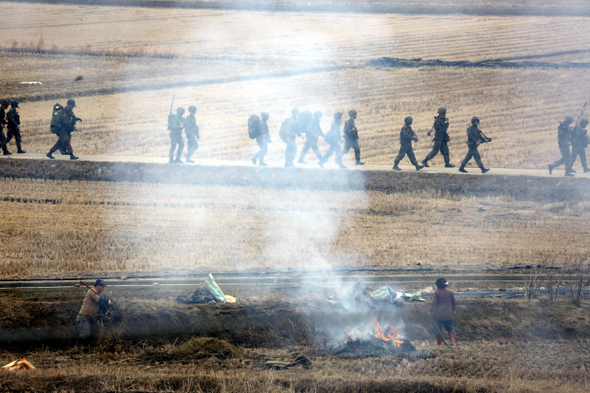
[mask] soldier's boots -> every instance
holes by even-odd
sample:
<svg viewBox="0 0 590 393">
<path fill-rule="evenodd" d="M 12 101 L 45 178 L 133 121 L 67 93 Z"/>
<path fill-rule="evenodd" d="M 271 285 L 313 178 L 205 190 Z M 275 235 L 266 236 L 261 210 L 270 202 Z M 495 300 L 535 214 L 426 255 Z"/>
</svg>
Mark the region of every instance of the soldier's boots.
<svg viewBox="0 0 590 393">
<path fill-rule="evenodd" d="M 178 157 L 175 161 L 177 162 L 175 163 L 184 164 L 184 162 L 179 158 Z"/>
<path fill-rule="evenodd" d="M 73 154 L 70 155 L 70 160 L 77 160 L 80 158 L 78 157 Z"/>
<path fill-rule="evenodd" d="M 424 168 L 424 166 L 422 165 L 417 164 L 415 165 L 416 171 L 418 171 Z"/>
<path fill-rule="evenodd" d="M 482 173 L 486 173 L 491 169 L 487 168 L 481 168 L 481 171 Z"/>
<path fill-rule="evenodd" d="M 570 169 L 569 172 L 576 173 L 576 171 L 572 169 Z"/>
<path fill-rule="evenodd" d="M 195 163 L 195 161 L 194 161 L 189 158 L 188 158 L 184 161 L 187 163 Z"/>
<path fill-rule="evenodd" d="M 365 165 L 365 163 L 360 161 L 361 160 L 357 161 L 356 161 L 355 165 Z"/>
<path fill-rule="evenodd" d="M 571 177 L 576 176 L 570 171 L 566 171 L 565 174 L 565 176 L 569 176 Z"/>
<path fill-rule="evenodd" d="M 324 168 L 323 163 L 323 162 L 320 158 L 320 162 L 319 160 L 318 165 L 322 168 Z"/>
<path fill-rule="evenodd" d="M 445 168 L 454 168 L 455 166 L 455 165 L 448 163 L 446 163 L 445 166 Z"/>
<path fill-rule="evenodd" d="M 590 172 L 590 169 L 588 168 L 584 168 L 583 172 L 585 173 Z"/>
<path fill-rule="evenodd" d="M 421 163 L 423 167 L 429 167 L 428 162 L 425 160 L 424 159 Z"/>
<path fill-rule="evenodd" d="M 52 152 L 50 152 L 45 155 L 50 159 L 55 159 L 55 158 L 52 154 Z"/>
<path fill-rule="evenodd" d="M 259 162 L 259 166 L 267 166 L 267 165 L 264 161 L 260 160 Z"/>
<path fill-rule="evenodd" d="M 554 168 L 554 165 L 550 164 L 548 166 L 549 174 L 551 175 Z"/>
<path fill-rule="evenodd" d="M 467 169 L 466 171 L 465 168 L 462 166 L 461 166 L 458 171 L 464 173 L 468 173 Z"/>
<path fill-rule="evenodd" d="M 25 151 L 21 149 L 20 148 L 17 152 L 17 154 L 24 154 L 27 152 Z"/>
<path fill-rule="evenodd" d="M 254 165 L 256 165 L 257 161 L 257 157 L 253 157 L 255 158 L 251 158 L 253 159 L 251 160 Z M 188 163 L 188 160 L 187 161 Z"/>
<path fill-rule="evenodd" d="M 344 169 L 348 168 L 342 164 L 339 164 L 339 168 Z"/>
<path fill-rule="evenodd" d="M 3 155 L 8 156 L 6 155 L 11 155 L 12 153 L 7 150 L 4 150 Z"/>
<path fill-rule="evenodd" d="M 170 164 L 173 164 L 178 163 L 172 158 L 170 158 L 169 161 Z"/>
<path fill-rule="evenodd" d="M 392 169 L 394 170 L 401 171 L 401 168 L 399 168 L 398 164 L 394 164 L 393 168 Z"/>
<path fill-rule="evenodd" d="M 294 163 L 292 162 L 294 161 L 286 161 L 284 166 L 287 167 L 295 167 Z"/>
</svg>

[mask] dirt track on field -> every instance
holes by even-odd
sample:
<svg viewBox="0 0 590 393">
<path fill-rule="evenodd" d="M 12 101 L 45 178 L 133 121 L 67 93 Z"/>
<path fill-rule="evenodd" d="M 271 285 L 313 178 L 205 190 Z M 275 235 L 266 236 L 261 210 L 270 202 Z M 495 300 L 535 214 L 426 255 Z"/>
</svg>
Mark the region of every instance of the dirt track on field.
<svg viewBox="0 0 590 393">
<path fill-rule="evenodd" d="M 13 2 L 78 5 L 136 7 L 161 8 L 212 9 L 251 11 L 282 12 L 335 13 L 369 13 L 374 14 L 385 13 L 408 14 L 431 14 L 435 15 L 460 14 L 490 16 L 586 16 L 590 15 L 590 7 L 537 7 L 533 6 L 521 7 L 491 6 L 430 5 L 426 6 L 418 5 L 355 4 L 331 4 L 319 3 L 271 2 L 247 1 L 243 2 L 221 1 L 185 1 L 163 0 L 58 0 L 12 0 Z"/>
</svg>

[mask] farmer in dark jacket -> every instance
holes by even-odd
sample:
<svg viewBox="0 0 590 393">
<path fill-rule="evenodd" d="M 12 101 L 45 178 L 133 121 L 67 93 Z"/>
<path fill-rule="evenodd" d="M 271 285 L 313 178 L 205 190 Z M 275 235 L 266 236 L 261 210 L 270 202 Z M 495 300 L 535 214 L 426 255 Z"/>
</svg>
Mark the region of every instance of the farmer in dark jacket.
<svg viewBox="0 0 590 393">
<path fill-rule="evenodd" d="M 393 170 L 402 170 L 398 166 L 399 162 L 407 155 L 411 163 L 415 166 L 416 170 L 419 170 L 423 168 L 423 166 L 418 164 L 413 151 L 412 145 L 412 141 L 418 142 L 417 136 L 412 129 L 411 126 L 413 119 L 410 115 L 404 119 L 405 124 L 402 128 L 400 134 L 400 144 L 401 144 L 399 152 L 394 162 Z"/>
<path fill-rule="evenodd" d="M 440 345 L 444 342 L 442 331 L 443 327 L 446 329 L 450 337 L 451 344 L 455 344 L 455 337 L 453 319 L 453 315 L 456 307 L 454 293 L 447 289 L 448 283 L 444 278 L 439 278 L 436 282 L 437 289 L 434 294 L 430 311 L 432 315 L 434 324 L 435 332 L 437 339 L 437 344 Z"/>
</svg>

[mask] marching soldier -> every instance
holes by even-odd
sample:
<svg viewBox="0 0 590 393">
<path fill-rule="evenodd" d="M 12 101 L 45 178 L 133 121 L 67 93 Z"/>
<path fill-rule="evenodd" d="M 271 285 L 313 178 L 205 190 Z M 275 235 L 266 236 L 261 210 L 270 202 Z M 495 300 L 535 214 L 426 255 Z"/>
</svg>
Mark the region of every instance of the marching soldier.
<svg viewBox="0 0 590 393">
<path fill-rule="evenodd" d="M 185 154 L 186 162 L 189 163 L 195 163 L 191 158 L 192 154 L 198 149 L 198 144 L 197 139 L 200 139 L 199 130 L 198 125 L 197 127 L 195 116 L 197 109 L 195 106 L 190 106 L 188 109 L 190 114 L 185 118 L 184 123 L 185 132 L 187 139 L 187 153 Z M 183 150 L 179 147 L 180 151 Z"/>
<path fill-rule="evenodd" d="M 586 156 L 585 150 L 588 145 L 588 137 L 586 127 L 589 122 L 587 118 L 581 118 L 579 125 L 575 126 L 572 131 L 571 140 L 572 153 L 569 164 L 569 171 L 572 172 L 573 171 L 572 167 L 578 155 L 579 156 L 584 173 L 590 172 L 590 170 L 587 165 Z"/>
<path fill-rule="evenodd" d="M 182 152 L 184 148 L 184 142 L 182 136 L 182 130 L 184 127 L 184 118 L 182 117 L 185 112 L 184 108 L 178 107 L 176 115 L 170 113 L 168 120 L 168 129 L 170 132 L 171 146 L 169 154 L 169 163 L 183 163 L 181 159 Z M 175 156 L 175 150 L 176 152 L 176 159 Z"/>
<path fill-rule="evenodd" d="M 268 143 L 271 143 L 271 140 L 269 132 L 269 128 L 267 122 L 269 118 L 269 114 L 266 112 L 261 113 L 261 118 L 259 124 L 260 125 L 258 133 L 255 139 L 259 147 L 259 151 L 255 155 L 252 160 L 255 166 L 258 163 L 259 166 L 267 166 L 267 164 L 263 161 L 268 151 Z"/>
<path fill-rule="evenodd" d="M 434 144 L 432 151 L 426 156 L 422 163 L 423 167 L 429 167 L 428 161 L 435 157 L 440 152 L 444 159 L 445 167 L 450 168 L 455 167 L 450 162 L 448 143 L 450 140 L 447 130 L 449 126 L 449 121 L 446 117 L 446 108 L 442 107 L 438 109 L 438 116 L 435 116 L 435 119 L 433 127 L 435 131 Z M 432 130 L 426 134 L 430 137 Z"/>
<path fill-rule="evenodd" d="M 64 154 L 69 154 L 71 160 L 76 160 L 80 157 L 74 156 L 71 144 L 71 133 L 75 131 L 76 127 L 76 122 L 82 120 L 75 116 L 72 109 L 76 106 L 74 99 L 69 99 L 66 106 L 64 108 L 64 113 L 60 121 L 58 133 L 58 140 L 46 155 L 49 159 L 55 159 L 53 153 L 59 149 Z"/>
<path fill-rule="evenodd" d="M 291 112 L 292 113 L 291 117 L 284 120 L 281 126 L 279 133 L 280 138 L 286 143 L 285 158 L 285 167 L 295 167 L 293 160 L 295 159 L 297 151 L 296 138 L 297 136 L 301 136 L 301 132 L 299 130 L 298 118 L 299 114 L 299 108 L 293 108 Z"/>
<path fill-rule="evenodd" d="M 346 121 L 343 132 L 344 134 L 345 145 L 344 146 L 343 155 L 347 154 L 352 147 L 355 153 L 356 165 L 364 165 L 364 163 L 360 161 L 361 159 L 361 154 L 359 145 L 358 140 L 358 131 L 355 124 L 355 120 L 357 116 L 357 111 L 353 109 L 349 111 L 349 120 Z"/>
<path fill-rule="evenodd" d="M 309 122 L 306 127 L 302 128 L 305 130 L 306 140 L 304 145 L 301 150 L 300 157 L 298 161 L 300 163 L 305 164 L 304 157 L 310 148 L 312 149 L 319 161 L 320 167 L 323 167 L 323 163 L 321 154 L 318 147 L 318 141 L 320 136 L 325 137 L 321 129 L 320 122 L 322 116 L 322 112 L 317 111 L 313 114 L 313 118 Z"/>
<path fill-rule="evenodd" d="M 6 137 L 3 130 L 7 123 L 6 120 L 6 114 L 5 110 L 9 107 L 9 103 L 7 99 L 2 99 L 0 102 L 0 146 L 2 149 L 4 155 L 12 155 L 7 149 L 6 141 Z"/>
<path fill-rule="evenodd" d="M 483 174 L 489 171 L 489 169 L 484 167 L 480 155 L 478 151 L 478 146 L 482 143 L 486 143 L 491 141 L 491 139 L 484 136 L 478 127 L 480 122 L 478 117 L 474 116 L 471 120 L 472 125 L 467 129 L 467 138 L 468 152 L 459 169 L 459 172 L 468 173 L 465 169 L 465 167 L 472 157 L 474 158 L 476 163 L 480 169 Z"/>
<path fill-rule="evenodd" d="M 573 116 L 566 116 L 563 122 L 559 124 L 558 129 L 558 144 L 562 157 L 558 160 L 552 164 L 548 164 L 549 173 L 552 174 L 553 169 L 554 169 L 562 164 L 566 166 L 565 176 L 574 176 L 569 166 L 570 160 L 570 143 L 571 139 L 572 127 L 570 126 L 573 121 Z"/>
<path fill-rule="evenodd" d="M 21 146 L 20 121 L 20 116 L 17 110 L 19 103 L 15 100 L 10 102 L 11 107 L 6 116 L 7 124 L 7 130 L 6 145 L 14 138 L 16 142 L 17 148 L 17 153 L 22 154 L 26 153 Z"/>
<path fill-rule="evenodd" d="M 341 169 L 346 169 L 342 162 L 342 150 L 340 144 L 342 141 L 340 126 L 341 124 L 342 113 L 334 113 L 334 121 L 332 124 L 330 131 L 326 134 L 325 139 L 330 146 L 324 157 L 321 159 L 320 165 L 321 167 L 325 163 L 332 154 L 335 154 L 335 161 Z"/>
<path fill-rule="evenodd" d="M 413 151 L 412 145 L 412 141 L 418 142 L 417 136 L 412 129 L 411 126 L 413 118 L 409 116 L 404 119 L 405 124 L 402 128 L 400 134 L 400 144 L 401 144 L 399 152 L 394 162 L 393 169 L 398 171 L 402 169 L 398 167 L 399 162 L 407 155 L 410 161 L 415 167 L 418 172 L 423 166 L 418 164 Z"/>
</svg>

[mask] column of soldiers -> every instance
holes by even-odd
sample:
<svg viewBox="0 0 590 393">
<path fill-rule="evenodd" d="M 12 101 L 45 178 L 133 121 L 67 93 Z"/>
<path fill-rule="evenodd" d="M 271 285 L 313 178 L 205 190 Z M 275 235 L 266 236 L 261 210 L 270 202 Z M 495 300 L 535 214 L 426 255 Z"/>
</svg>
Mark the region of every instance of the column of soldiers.
<svg viewBox="0 0 590 393">
<path fill-rule="evenodd" d="M 586 127 L 589 122 L 587 118 L 581 118 L 576 126 L 570 127 L 574 120 L 572 116 L 566 116 L 563 122 L 558 125 L 558 146 L 562 157 L 553 163 L 548 165 L 550 175 L 555 168 L 563 164 L 565 165 L 565 176 L 574 176 L 575 171 L 572 166 L 579 155 L 581 164 L 585 173 L 590 172 L 590 170 L 587 165 L 585 150 L 588 145 L 588 137 Z"/>
</svg>

